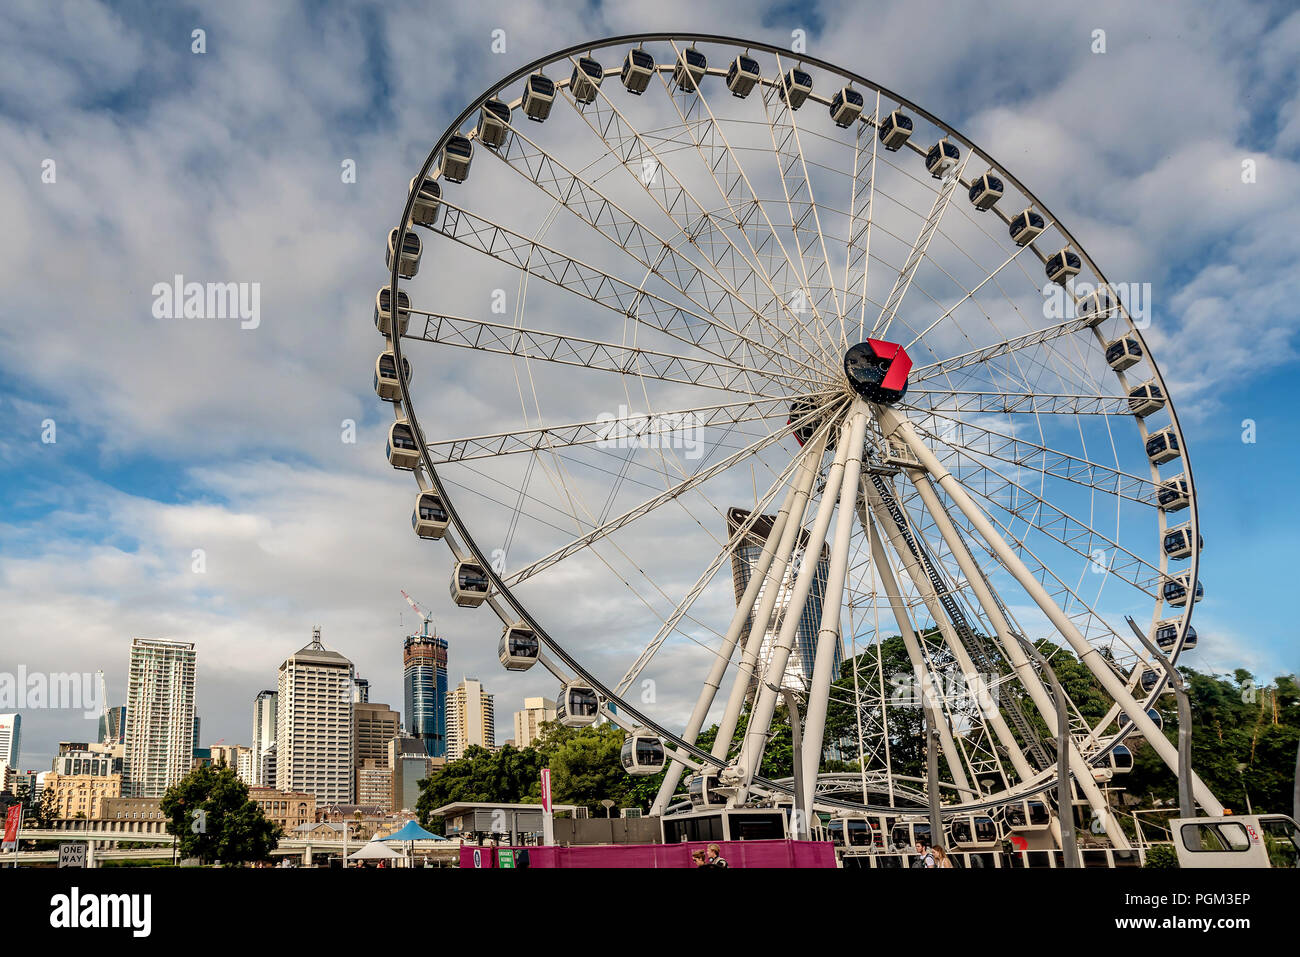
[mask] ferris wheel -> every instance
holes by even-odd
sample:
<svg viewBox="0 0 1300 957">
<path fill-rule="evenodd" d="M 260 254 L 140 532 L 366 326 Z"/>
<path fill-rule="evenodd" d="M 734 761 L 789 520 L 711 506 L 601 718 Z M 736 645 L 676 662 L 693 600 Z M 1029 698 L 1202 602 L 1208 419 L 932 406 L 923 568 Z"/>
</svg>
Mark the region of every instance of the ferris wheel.
<svg viewBox="0 0 1300 957">
<path fill-rule="evenodd" d="M 1109 704 L 1104 716 L 1067 701 L 1071 775 L 1114 842 L 1127 848 L 1102 786 L 1133 763 L 1124 738 L 1140 733 L 1173 768 L 1177 754 L 1157 726 L 1165 673 L 1118 620 L 1145 620 L 1153 647 L 1173 661 L 1196 644 L 1191 608 L 1201 595 L 1195 486 L 1171 397 L 1122 289 L 1111 285 L 1062 223 L 991 155 L 920 107 L 841 67 L 765 44 L 706 35 L 654 34 L 612 38 L 560 51 L 505 77 L 471 103 L 432 146 L 387 243 L 388 282 L 376 296 L 374 322 L 386 340 L 375 366 L 375 392 L 394 407 L 387 458 L 416 477 L 413 532 L 450 548 L 429 558 L 458 605 L 498 617 L 502 666 L 554 674 L 560 722 L 573 727 L 609 719 L 628 730 L 622 763 L 634 775 L 668 770 L 653 809 L 780 800 L 796 785 L 759 773 L 781 701 L 793 699 L 803 730 L 802 805 L 844 814 L 924 804 L 924 784 L 892 755 L 895 709 L 923 709 L 938 735 L 946 815 L 1021 805 L 1055 774 L 1040 728 L 1056 733 L 1055 702 L 1024 642 L 1045 639 L 1086 665 Z M 901 641 L 920 697 L 902 698 L 881 644 Z M 852 773 L 818 774 L 826 748 L 845 759 Z M 827 739 L 827 712 L 848 708 L 849 730 Z M 711 748 L 696 743 L 707 721 L 720 726 Z M 1216 798 L 1197 780 L 1196 800 L 1217 813 Z"/>
</svg>

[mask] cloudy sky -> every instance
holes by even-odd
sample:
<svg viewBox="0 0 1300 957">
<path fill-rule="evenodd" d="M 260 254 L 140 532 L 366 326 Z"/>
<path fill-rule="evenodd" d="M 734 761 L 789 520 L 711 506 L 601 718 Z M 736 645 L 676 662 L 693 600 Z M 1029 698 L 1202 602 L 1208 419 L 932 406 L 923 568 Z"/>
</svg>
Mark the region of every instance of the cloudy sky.
<svg viewBox="0 0 1300 957">
<path fill-rule="evenodd" d="M 1200 489 L 1207 597 L 1197 611 L 1200 668 L 1249 668 L 1264 678 L 1299 668 L 1291 609 L 1295 506 L 1300 143 L 1300 13 L 1287 4 L 1193 5 L 908 2 L 567 4 L 556 0 L 466 4 L 50 3 L 19 0 L 0 11 L 0 214 L 5 224 L 0 284 L 0 671 L 106 672 L 112 702 L 124 701 L 128 648 L 133 635 L 196 641 L 203 742 L 249 742 L 251 699 L 319 623 L 327 645 L 353 658 L 377 699 L 401 706 L 400 637 L 415 624 L 397 590 L 428 600 L 452 644 L 451 679 L 479 674 L 496 695 L 500 729 L 526 694 L 555 694 L 549 678 L 501 674 L 489 625 L 462 625 L 446 595 L 446 571 L 409 534 L 410 478 L 392 473 L 381 455 L 389 414 L 369 389 L 377 338 L 369 320 L 386 237 L 426 151 L 464 106 L 500 76 L 579 39 L 663 29 L 733 34 L 785 46 L 802 29 L 811 55 L 845 66 L 922 105 L 989 149 L 1058 215 L 1110 277 L 1152 282 L 1155 310 L 1148 338 L 1175 393 Z M 198 281 L 260 282 L 260 325 L 156 319 L 152 287 L 179 274 Z M 25 712 L 24 766 L 45 768 L 58 740 L 94 736 L 78 712 Z M 340 422 L 357 422 L 357 442 L 340 442 Z M 204 30 L 205 52 L 193 53 L 193 30 Z M 493 31 L 504 30 L 504 52 L 492 51 Z M 351 159 L 356 182 L 339 175 Z"/>
</svg>

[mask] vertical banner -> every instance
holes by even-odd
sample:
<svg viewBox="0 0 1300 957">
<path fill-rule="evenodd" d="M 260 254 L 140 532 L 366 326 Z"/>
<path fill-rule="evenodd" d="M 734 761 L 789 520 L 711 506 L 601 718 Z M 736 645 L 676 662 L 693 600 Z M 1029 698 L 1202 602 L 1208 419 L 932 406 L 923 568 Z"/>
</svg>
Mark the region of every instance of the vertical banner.
<svg viewBox="0 0 1300 957">
<path fill-rule="evenodd" d="M 18 836 L 21 825 L 23 809 L 22 804 L 15 804 L 8 808 L 5 819 L 3 842 L 0 849 L 5 850 L 17 850 Z"/>
<path fill-rule="evenodd" d="M 551 783 L 551 773 L 549 768 L 542 768 L 541 773 L 541 793 L 543 812 L 542 820 L 543 826 L 543 845 L 548 846 L 554 845 L 554 828 Z"/>
</svg>

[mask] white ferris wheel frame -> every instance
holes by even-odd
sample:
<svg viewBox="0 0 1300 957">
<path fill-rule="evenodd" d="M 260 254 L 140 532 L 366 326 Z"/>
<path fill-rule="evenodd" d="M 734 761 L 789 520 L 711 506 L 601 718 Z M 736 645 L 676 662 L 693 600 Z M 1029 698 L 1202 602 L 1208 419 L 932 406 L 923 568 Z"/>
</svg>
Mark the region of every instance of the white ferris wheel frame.
<svg viewBox="0 0 1300 957">
<path fill-rule="evenodd" d="M 424 317 L 424 335 L 399 334 L 397 291 L 401 290 L 398 255 L 392 257 L 388 282 L 393 320 L 385 339 L 399 369 L 403 368 L 402 338 L 416 339 L 623 373 L 635 361 L 639 376 L 646 369 L 666 381 L 723 389 L 747 400 L 689 410 L 725 417 L 728 409 L 748 409 L 757 417 L 760 409 L 789 403 L 791 398 L 810 394 L 830 396 L 829 402 L 792 425 L 820 426 L 753 512 L 756 517 L 793 475 L 770 540 L 779 538 L 774 552 L 768 545 L 752 576 L 750 591 L 739 599 L 736 614 L 704 687 L 716 692 L 734 656 L 735 646 L 764 579 L 775 568 L 783 569 L 790 559 L 801 521 L 786 523 L 784 516 L 803 513 L 822 467 L 822 455 L 831 441 L 832 425 L 841 430 L 811 532 L 819 548 L 833 519 L 837 522 L 828 581 L 830 592 L 843 588 L 850 540 L 855 522 L 870 543 L 871 561 L 879 570 L 910 657 L 919 669 L 929 667 L 897 582 L 901 576 L 911 581 L 923 604 L 936 607 L 940 600 L 917 561 L 905 560 L 907 531 L 891 522 L 880 489 L 891 484 L 890 476 L 873 488 L 862 459 L 862 438 L 869 418 L 880 426 L 887 442 L 897 442 L 899 454 L 908 451 L 917 467 L 899 468 L 895 474 L 910 479 L 948 550 L 961 567 L 985 617 L 998 633 L 998 646 L 1053 733 L 1054 715 L 1045 685 L 1011 634 L 1007 611 L 981 571 L 981 564 L 970 550 L 970 529 L 977 531 L 981 540 L 974 543 L 984 554 L 1010 572 L 1105 689 L 1115 703 L 1097 728 L 1082 728 L 1090 746 L 1087 757 L 1075 746 L 1070 756 L 1073 777 L 1094 808 L 1105 805 L 1089 770 L 1135 730 L 1148 739 L 1171 767 L 1176 767 L 1173 748 L 1151 721 L 1146 711 L 1163 690 L 1163 672 L 1153 690 L 1139 700 L 1064 612 L 1024 560 L 1037 558 L 953 477 L 921 435 L 941 444 L 945 441 L 937 432 L 944 417 L 959 430 L 971 426 L 955 416 L 969 410 L 999 409 L 1008 402 L 1005 393 L 964 393 L 952 409 L 929 408 L 918 423 L 889 407 L 833 394 L 845 384 L 824 373 L 838 364 L 819 334 L 810 345 L 788 337 L 784 341 L 798 348 L 782 353 L 758 339 L 737 334 L 734 339 L 723 338 L 722 332 L 736 332 L 723 324 L 714 324 L 707 304 L 695 303 L 680 285 L 673 287 L 697 308 L 689 309 L 616 278 L 460 206 L 452 195 L 442 194 L 444 225 L 435 231 L 485 251 L 521 271 L 521 283 L 551 262 L 572 271 L 587 291 L 569 290 L 717 356 L 716 361 L 556 334 L 503 323 L 495 323 L 411 309 L 412 317 Z M 778 690 L 769 683 L 761 686 L 740 755 L 729 759 L 728 746 L 749 682 L 736 677 L 713 751 L 698 748 L 694 740 L 713 701 L 712 692 L 702 694 L 682 736 L 664 727 L 625 698 L 626 689 L 681 617 L 677 611 L 616 687 L 603 683 L 548 633 L 511 590 L 515 585 L 665 502 L 772 443 L 770 439 L 748 446 L 688 480 L 639 508 L 606 522 L 559 551 L 510 576 L 499 575 L 461 517 L 436 468 L 446 462 L 540 448 L 560 434 L 562 443 L 594 442 L 596 423 L 591 422 L 451 440 L 426 441 L 404 375 L 397 375 L 399 398 L 394 404 L 394 416 L 409 423 L 421 458 L 413 471 L 421 491 L 437 492 L 448 514 L 449 526 L 444 538 L 456 561 L 471 559 L 481 567 L 491 581 L 487 603 L 506 626 L 521 622 L 534 631 L 543 649 L 537 660 L 563 683 L 577 676 L 602 696 L 602 714 L 626 727 L 650 731 L 672 745 L 669 780 L 654 809 L 663 812 L 683 769 L 711 768 L 736 775 L 736 803 L 751 793 L 792 794 L 792 782 L 767 780 L 757 773 Z M 672 61 L 656 61 L 654 70 L 673 94 L 667 79 L 686 44 L 718 45 L 738 51 L 760 51 L 777 57 L 779 68 L 775 77 L 760 77 L 758 89 L 765 94 L 780 86 L 785 66 L 807 65 L 843 78 L 846 83 L 876 96 L 875 109 L 868 101 L 854 126 L 858 135 L 871 138 L 871 185 L 874 189 L 877 129 L 885 102 L 927 121 L 966 151 L 960 169 L 937 190 L 934 206 L 873 327 L 866 329 L 866 295 L 861 298 L 859 330 L 853 335 L 838 302 L 833 305 L 841 327 L 837 337 L 814 307 L 814 319 L 831 341 L 846 347 L 868 335 L 886 335 L 955 189 L 971 186 L 961 173 L 976 155 L 1024 196 L 1049 225 L 1059 231 L 1103 287 L 1110 287 L 1101 271 L 1068 231 L 1027 188 L 974 142 L 912 102 L 856 74 L 822 60 L 759 42 L 708 34 L 654 33 L 613 37 L 570 47 L 539 59 L 511 73 L 471 102 L 435 143 L 413 181 L 418 184 L 441 175 L 435 164 L 450 138 L 458 132 L 475 141 L 473 122 L 485 102 L 550 65 L 562 65 L 561 75 L 554 77 L 557 105 L 562 92 L 575 107 L 569 80 L 562 75 L 584 54 L 613 48 L 621 50 L 648 43 L 671 44 L 675 55 Z M 893 800 L 895 793 L 917 801 L 917 791 L 903 779 L 873 774 L 873 789 L 890 794 L 888 807 L 867 802 L 868 773 L 863 759 L 860 775 L 817 775 L 831 674 L 821 648 L 832 648 L 833 642 L 819 642 L 805 735 L 811 730 L 814 744 L 804 755 L 804 807 L 818 806 L 833 811 L 879 812 L 896 810 Z M 957 799 L 944 809 L 946 814 L 992 809 L 1048 788 L 1051 772 L 1029 766 L 1013 734 L 996 711 L 990 718 L 992 732 L 1014 766 L 1020 783 L 1015 789 L 990 796 L 981 792 L 965 774 L 975 766 L 959 757 L 948 714 L 936 721 Z M 989 454 L 994 459 L 1013 462 L 1021 449 L 1033 449 L 1054 456 L 1059 477 L 1102 475 L 1120 493 L 1124 487 L 1133 500 L 1146 501 L 1162 480 L 1153 463 L 1147 479 L 1034 444 L 1024 438 L 984 431 L 998 444 Z M 1173 433 L 1177 439 L 1187 491 L 1191 545 L 1188 582 L 1199 582 L 1200 539 L 1194 478 L 1173 401 L 1154 358 L 1122 301 L 1115 297 L 1117 315 L 1140 344 L 1156 385 L 1162 390 Z M 909 382 L 918 392 L 950 372 L 1038 341 L 1083 330 L 1084 320 L 1076 319 L 915 368 Z M 629 155 L 655 154 L 608 97 L 601 86 L 595 92 L 609 129 L 623 138 L 617 145 L 593 125 L 593 130 L 612 148 L 620 144 Z M 512 126 L 510 141 L 535 149 L 535 186 L 543 175 L 574 188 L 589 190 L 588 198 L 604 199 L 600 192 L 561 164 Z M 1105 397 L 1029 393 L 1020 397 L 1035 413 L 1078 412 L 1083 402 L 1103 414 L 1118 414 L 1121 409 L 1106 406 Z M 645 259 L 628 254 L 654 272 L 674 253 L 666 242 L 653 260 L 648 252 L 659 238 L 640 228 L 629 229 L 625 240 L 638 239 Z M 797 616 L 789 614 L 778 639 L 772 670 L 783 670 Z M 965 673 L 976 670 L 972 661 L 962 659 L 962 640 L 952 640 L 944 614 L 931 615 Z M 801 245 L 793 258 L 771 228 L 787 267 L 799 269 L 806 289 L 811 287 Z M 1179 618 L 1178 638 L 1169 657 L 1176 661 L 1189 626 L 1195 602 L 1190 595 Z M 777 368 L 755 372 L 736 358 L 745 348 L 763 353 Z M 835 798 L 838 779 L 861 779 L 863 802 Z M 752 633 L 736 666 L 740 675 L 754 672 L 757 645 Z M 827 601 L 821 631 L 838 634 L 841 601 Z M 793 139 L 794 155 L 807 167 L 793 114 L 789 109 L 784 144 Z M 805 562 L 794 579 L 793 596 L 805 595 L 815 563 Z M 415 227 L 411 219 L 417 190 L 410 191 L 399 223 L 398 236 Z M 683 614 L 727 554 L 725 548 L 678 611 Z M 1213 814 L 1222 809 L 1212 794 L 1197 780 L 1196 799 Z M 692 333 L 692 319 L 703 319 L 714 348 L 706 348 Z M 957 531 L 935 488 L 945 493 L 966 525 Z M 815 201 L 809 203 L 825 266 L 830 268 Z M 1015 252 L 1004 266 L 1028 249 L 1043 264 L 1050 257 L 1030 242 Z M 906 346 L 916 343 L 960 305 L 954 303 Z M 1128 724 L 1115 734 L 1100 731 L 1122 713 L 1128 717 Z M 1107 830 L 1119 846 L 1128 846 L 1116 823 L 1107 816 Z M 1097 536 L 1139 564 L 1153 567 L 1104 536 Z M 769 616 L 779 588 L 767 588 L 763 598 Z M 1157 582 L 1168 574 L 1168 560 L 1161 548 Z M 513 120 L 521 108 L 522 97 L 506 99 Z M 781 152 L 773 120 L 767 116 L 774 152 Z M 830 99 L 813 91 L 807 100 L 829 107 Z M 963 302 L 996 276 L 1000 267 L 964 296 Z M 1142 441 L 1149 436 L 1143 416 L 1135 417 Z M 1167 531 L 1166 514 L 1157 508 L 1160 537 Z M 704 75 L 714 78 L 725 75 L 725 70 L 711 65 Z M 686 93 L 708 104 L 701 85 Z M 769 281 L 778 310 L 790 311 Z M 991 212 L 1006 225 L 1012 217 L 995 207 Z M 924 157 L 925 149 L 909 141 L 905 148 Z M 604 76 L 618 78 L 619 69 L 606 67 Z M 1101 347 L 1107 343 L 1094 324 L 1093 332 Z M 870 242 L 871 211 L 868 206 L 866 242 Z M 1120 385 L 1126 393 L 1130 384 L 1119 370 Z M 846 293 L 852 262 L 845 262 Z M 864 291 L 868 251 L 862 258 Z M 831 294 L 839 299 L 833 278 L 828 282 Z M 1153 627 L 1162 602 L 1157 595 Z M 761 606 L 755 620 L 768 620 Z M 1052 573 L 1039 561 L 1044 578 Z M 1050 509 L 1051 504 L 1039 498 L 1039 506 Z M 937 712 L 940 708 L 931 702 L 924 706 Z M 617 706 L 612 714 L 605 706 L 611 702 Z M 697 151 L 703 148 L 692 132 Z M 1056 581 L 1071 595 L 1068 584 Z M 739 177 L 746 175 L 737 162 Z"/>
</svg>

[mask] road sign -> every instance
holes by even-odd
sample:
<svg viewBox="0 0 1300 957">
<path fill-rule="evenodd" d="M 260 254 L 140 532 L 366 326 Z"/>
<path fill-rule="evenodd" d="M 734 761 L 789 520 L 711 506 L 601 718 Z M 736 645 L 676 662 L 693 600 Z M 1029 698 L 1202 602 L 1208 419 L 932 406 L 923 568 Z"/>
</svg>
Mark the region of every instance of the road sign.
<svg viewBox="0 0 1300 957">
<path fill-rule="evenodd" d="M 59 844 L 59 851 L 58 868 L 75 867 L 81 868 L 86 866 L 87 844 L 78 842 L 77 843 L 65 842 Z"/>
<path fill-rule="evenodd" d="M 501 868 L 515 868 L 515 861 L 513 849 L 502 849 L 498 851 L 498 866 Z"/>
<path fill-rule="evenodd" d="M 8 808 L 5 819 L 3 842 L 0 849 L 7 850 L 16 850 L 19 830 L 20 829 L 23 809 L 21 804 L 14 804 Z"/>
</svg>

